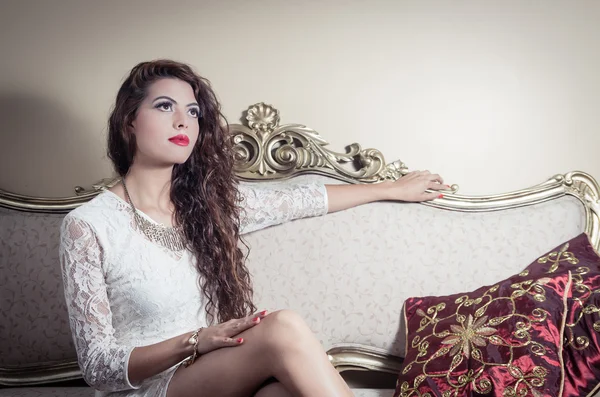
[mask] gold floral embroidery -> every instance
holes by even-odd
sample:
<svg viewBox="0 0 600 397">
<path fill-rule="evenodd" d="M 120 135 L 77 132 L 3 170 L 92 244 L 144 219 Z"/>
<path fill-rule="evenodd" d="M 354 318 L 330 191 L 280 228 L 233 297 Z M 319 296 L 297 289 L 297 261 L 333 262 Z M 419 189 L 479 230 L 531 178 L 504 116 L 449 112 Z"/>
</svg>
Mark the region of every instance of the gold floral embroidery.
<svg viewBox="0 0 600 397">
<path fill-rule="evenodd" d="M 441 343 L 444 344 L 451 345 L 450 356 L 453 356 L 462 350 L 465 357 L 470 358 L 470 354 L 474 349 L 475 346 L 484 347 L 486 346 L 486 337 L 498 332 L 495 328 L 485 326 L 488 320 L 488 316 L 481 317 L 475 321 L 473 321 L 473 316 L 469 314 L 466 321 L 466 325 L 451 325 L 450 328 L 454 333 L 444 339 Z"/>
<path fill-rule="evenodd" d="M 590 268 L 585 266 L 579 266 L 572 270 L 572 279 L 573 283 L 572 287 L 573 301 L 571 305 L 567 309 L 569 312 L 567 317 L 571 318 L 574 310 L 578 312 L 572 322 L 565 324 L 564 343 L 564 347 L 568 346 L 578 350 L 583 350 L 589 347 L 590 342 L 589 337 L 582 335 L 576 336 L 573 330 L 585 315 L 589 315 L 599 313 L 600 309 L 594 305 L 586 305 L 594 293 L 600 293 L 600 288 L 596 289 L 592 289 L 584 283 L 584 276 L 590 272 Z M 568 251 L 569 245 L 567 242 L 561 249 L 538 259 L 538 263 L 545 263 L 552 262 L 546 273 L 554 273 L 558 268 L 560 262 L 565 262 L 569 265 L 577 265 L 580 261 L 572 252 Z M 593 329 L 600 334 L 600 320 L 593 323 Z"/>
<path fill-rule="evenodd" d="M 569 310 L 576 313 L 572 323 L 566 323 L 565 336 L 565 346 L 569 346 L 578 350 L 585 350 L 590 344 L 590 340 L 588 336 L 582 335 L 576 336 L 573 329 L 586 315 L 592 315 L 600 312 L 600 308 L 593 304 L 588 304 L 594 294 L 600 294 L 600 288 L 592 290 L 591 288 L 584 284 L 582 275 L 589 273 L 589 268 L 584 267 L 580 267 L 575 271 L 578 273 L 574 279 L 574 285 L 573 302 Z M 591 325 L 595 331 L 600 333 L 600 320 L 598 320 Z"/>
<path fill-rule="evenodd" d="M 534 367 L 528 372 L 512 359 L 517 348 L 525 348 L 538 357 L 546 354 L 546 350 L 541 344 L 534 341 L 531 334 L 533 324 L 545 322 L 548 316 L 547 312 L 539 308 L 533 309 L 528 315 L 517 313 L 516 301 L 530 295 L 538 303 L 546 300 L 545 286 L 550 281 L 549 277 L 536 280 L 528 280 L 511 285 L 512 293 L 507 297 L 493 297 L 492 293 L 498 291 L 499 285 L 495 285 L 478 297 L 462 296 L 456 299 L 457 309 L 452 313 L 443 313 L 447 304 L 441 303 L 430 307 L 425 311 L 417 309 L 416 314 L 421 317 L 417 334 L 425 331 L 425 335 L 415 335 L 410 344 L 417 352 L 416 358 L 404 365 L 403 374 L 407 373 L 416 365 L 420 366 L 422 373 L 413 379 L 412 385 L 405 380 L 400 386 L 400 397 L 433 397 L 428 393 L 421 393 L 418 388 L 426 378 L 444 378 L 449 390 L 443 392 L 442 397 L 458 396 L 468 384 L 475 391 L 482 394 L 489 393 L 493 387 L 491 381 L 484 375 L 487 368 L 502 366 L 515 381 L 511 387 L 507 387 L 503 392 L 503 396 L 512 397 L 528 395 L 540 396 L 539 390 L 545 383 L 548 372 L 545 368 L 538 366 Z M 510 361 L 505 363 L 487 362 L 481 349 L 489 344 L 502 346 L 510 351 Z M 485 313 L 492 302 L 505 301 L 510 306 L 507 315 L 491 318 Z M 512 318 L 516 328 L 510 341 L 500 335 L 495 327 Z M 436 360 L 445 356 L 452 358 L 447 370 L 430 372 L 428 366 Z M 466 373 L 453 373 L 465 359 L 474 361 L 478 365 L 470 366 Z M 431 341 L 441 339 L 441 348 L 434 352 L 429 352 Z M 440 322 L 457 321 L 447 329 L 438 329 Z M 468 314 L 460 313 L 469 307 Z"/>
<path fill-rule="evenodd" d="M 546 300 L 545 293 L 545 289 L 542 287 L 552 279 L 550 278 L 542 278 L 535 281 L 533 280 L 529 280 L 518 283 L 511 285 L 512 288 L 517 289 L 510 295 L 514 298 L 517 298 L 526 294 L 533 294 L 533 299 L 539 302 L 543 302 Z"/>
<path fill-rule="evenodd" d="M 569 243 L 565 243 L 559 251 L 549 253 L 549 254 L 538 259 L 538 263 L 543 264 L 550 262 L 551 265 L 547 273 L 554 273 L 558 268 L 561 262 L 566 262 L 572 265 L 576 265 L 579 261 L 573 254 L 572 252 L 567 251 L 569 247 Z"/>
</svg>

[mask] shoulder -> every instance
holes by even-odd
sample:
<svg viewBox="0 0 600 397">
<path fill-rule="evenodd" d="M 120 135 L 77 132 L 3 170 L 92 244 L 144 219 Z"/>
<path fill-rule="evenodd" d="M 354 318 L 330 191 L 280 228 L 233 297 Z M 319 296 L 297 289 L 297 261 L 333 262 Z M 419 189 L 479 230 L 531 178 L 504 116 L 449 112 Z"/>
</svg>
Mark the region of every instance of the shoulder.
<svg viewBox="0 0 600 397">
<path fill-rule="evenodd" d="M 117 216 L 116 212 L 118 209 L 118 203 L 112 193 L 102 192 L 97 196 L 68 213 L 63 220 L 61 229 L 64 229 L 66 225 L 77 224 L 84 225 L 93 230 L 94 231 L 104 228 L 106 224 L 116 220 Z"/>
</svg>

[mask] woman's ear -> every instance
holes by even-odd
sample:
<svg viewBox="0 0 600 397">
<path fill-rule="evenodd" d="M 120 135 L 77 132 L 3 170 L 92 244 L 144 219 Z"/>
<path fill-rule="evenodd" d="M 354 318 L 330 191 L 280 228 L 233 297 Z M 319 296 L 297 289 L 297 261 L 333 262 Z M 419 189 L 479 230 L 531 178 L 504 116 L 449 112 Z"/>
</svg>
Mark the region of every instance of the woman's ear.
<svg viewBox="0 0 600 397">
<path fill-rule="evenodd" d="M 135 120 L 134 120 L 127 124 L 126 125 L 126 131 L 128 134 L 135 135 Z"/>
</svg>

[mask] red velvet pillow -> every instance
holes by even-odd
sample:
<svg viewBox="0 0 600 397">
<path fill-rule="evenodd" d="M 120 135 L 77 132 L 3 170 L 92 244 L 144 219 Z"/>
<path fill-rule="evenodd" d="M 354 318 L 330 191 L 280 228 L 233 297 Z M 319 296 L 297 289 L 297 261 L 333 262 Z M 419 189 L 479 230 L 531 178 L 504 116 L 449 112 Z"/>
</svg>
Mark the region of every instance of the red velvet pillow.
<svg viewBox="0 0 600 397">
<path fill-rule="evenodd" d="M 407 334 L 406 356 L 399 376 L 395 396 L 410 397 L 441 396 L 445 397 L 470 396 L 558 396 L 562 394 L 564 372 L 561 353 L 566 310 L 566 303 L 571 285 L 571 276 L 569 272 L 558 273 L 550 277 L 532 277 L 524 272 L 490 287 L 483 287 L 471 292 L 442 297 L 409 298 L 404 304 L 404 311 Z"/>
<path fill-rule="evenodd" d="M 404 306 L 407 334 L 407 353 L 399 378 L 395 396 L 522 396 L 574 396 L 591 395 L 599 389 L 600 363 L 600 258 L 591 245 L 586 234 L 582 234 L 537 259 L 521 273 L 491 287 L 483 287 L 469 294 L 458 294 L 446 297 L 409 298 Z"/>
</svg>

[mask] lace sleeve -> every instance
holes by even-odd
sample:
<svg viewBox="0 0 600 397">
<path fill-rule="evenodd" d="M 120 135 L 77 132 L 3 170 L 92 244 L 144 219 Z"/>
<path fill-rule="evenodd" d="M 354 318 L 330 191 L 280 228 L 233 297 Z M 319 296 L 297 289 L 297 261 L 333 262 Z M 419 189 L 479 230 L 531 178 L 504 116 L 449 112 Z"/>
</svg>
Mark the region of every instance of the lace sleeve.
<svg viewBox="0 0 600 397">
<path fill-rule="evenodd" d="M 94 232 L 89 224 L 68 214 L 61 225 L 60 258 L 65 295 L 69 316 L 70 325 L 83 377 L 90 386 L 98 390 L 113 391 L 140 388 L 131 384 L 128 378 L 127 370 L 130 354 L 134 347 L 119 345 L 114 336 L 111 314 L 102 267 L 103 251 Z"/>
<path fill-rule="evenodd" d="M 310 183 L 306 184 L 278 184 L 258 186 L 251 186 L 247 184 L 240 184 L 239 188 L 243 197 L 240 233 L 247 233 L 295 219 L 307 217 L 323 215 L 327 213 L 328 209 L 327 191 L 325 185 L 320 183 Z"/>
</svg>

